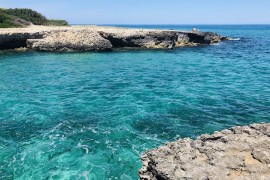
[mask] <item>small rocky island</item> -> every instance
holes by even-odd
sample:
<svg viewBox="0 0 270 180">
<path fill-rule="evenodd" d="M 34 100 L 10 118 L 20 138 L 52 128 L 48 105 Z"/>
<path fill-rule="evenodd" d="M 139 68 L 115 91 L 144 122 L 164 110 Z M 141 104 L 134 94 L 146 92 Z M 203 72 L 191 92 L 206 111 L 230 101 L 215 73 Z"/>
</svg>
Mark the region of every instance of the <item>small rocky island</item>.
<svg viewBox="0 0 270 180">
<path fill-rule="evenodd" d="M 59 51 L 63 52 L 76 51 L 105 51 L 119 48 L 138 49 L 136 48 L 155 49 L 169 49 L 177 47 L 205 45 L 219 42 L 223 40 L 227 40 L 229 38 L 211 32 L 189 31 L 191 32 L 168 30 L 158 30 L 136 29 L 97 26 L 66 26 L 62 27 L 44 26 L 31 25 L 31 26 L 23 28 L 16 28 L 0 29 L 0 49 L 5 49 L 26 48 L 41 51 Z"/>
<path fill-rule="evenodd" d="M 165 180 L 188 179 L 207 179 L 211 180 L 220 179 L 270 179 L 270 124 L 253 124 L 249 126 L 236 127 L 214 133 L 213 135 L 203 135 L 194 140 L 188 138 L 179 140 L 175 142 L 169 143 L 164 146 L 152 150 L 144 154 L 141 158 L 143 162 L 143 166 L 139 173 L 142 180 Z"/>
</svg>

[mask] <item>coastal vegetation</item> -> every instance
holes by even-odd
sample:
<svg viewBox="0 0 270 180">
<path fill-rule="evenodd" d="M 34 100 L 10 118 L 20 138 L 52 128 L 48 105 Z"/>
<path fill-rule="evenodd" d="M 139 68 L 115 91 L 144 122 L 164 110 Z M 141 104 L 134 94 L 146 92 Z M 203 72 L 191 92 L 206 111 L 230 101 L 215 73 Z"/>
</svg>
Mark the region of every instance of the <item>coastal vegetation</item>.
<svg viewBox="0 0 270 180">
<path fill-rule="evenodd" d="M 17 8 L 13 9 L 5 9 L 1 8 L 0 11 L 0 28 L 8 28 L 21 27 L 25 27 L 31 25 L 35 25 L 54 26 L 68 26 L 68 22 L 64 20 L 55 20 L 47 19 L 45 16 L 38 12 L 31 9 L 21 9 Z"/>
</svg>

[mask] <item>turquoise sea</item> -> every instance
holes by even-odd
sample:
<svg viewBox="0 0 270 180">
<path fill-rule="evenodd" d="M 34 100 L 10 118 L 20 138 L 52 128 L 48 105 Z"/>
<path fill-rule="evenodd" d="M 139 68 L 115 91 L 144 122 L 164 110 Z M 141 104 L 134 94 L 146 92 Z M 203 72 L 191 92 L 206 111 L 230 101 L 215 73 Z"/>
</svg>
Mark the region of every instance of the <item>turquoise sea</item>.
<svg viewBox="0 0 270 180">
<path fill-rule="evenodd" d="M 270 25 L 198 26 L 158 26 L 134 25 L 130 27 L 190 30 L 194 27 L 204 31 L 212 31 L 238 39 L 213 45 L 197 47 L 182 48 L 170 50 L 151 50 L 119 51 L 96 53 L 54 53 L 30 51 L 26 52 L 0 51 L 0 179 L 38 180 L 43 179 L 98 179 L 138 179 L 138 171 L 141 166 L 140 155 L 147 150 L 178 138 L 189 137 L 193 138 L 204 133 L 208 133 L 237 125 L 243 125 L 259 122 L 270 122 Z"/>
</svg>

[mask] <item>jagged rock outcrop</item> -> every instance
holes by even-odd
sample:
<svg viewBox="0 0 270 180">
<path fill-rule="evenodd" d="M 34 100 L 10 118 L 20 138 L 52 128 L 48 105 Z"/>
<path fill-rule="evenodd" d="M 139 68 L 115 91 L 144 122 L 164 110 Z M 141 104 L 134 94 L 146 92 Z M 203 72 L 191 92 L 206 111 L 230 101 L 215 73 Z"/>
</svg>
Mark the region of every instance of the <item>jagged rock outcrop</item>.
<svg viewBox="0 0 270 180">
<path fill-rule="evenodd" d="M 44 51 L 101 51 L 108 50 L 112 48 L 112 45 L 109 40 L 108 40 L 104 38 L 97 32 L 92 30 L 86 29 L 81 29 L 83 30 L 79 30 L 73 31 L 75 30 L 63 31 L 55 31 L 49 32 L 43 35 L 43 39 L 28 39 L 27 42 L 27 47 L 31 48 L 32 49 Z"/>
<path fill-rule="evenodd" d="M 218 179 L 222 180 L 229 179 L 270 179 L 270 124 L 252 124 L 254 125 L 240 127 L 236 127 L 218 132 L 216 132 L 212 135 L 203 135 L 194 140 L 187 138 L 173 142 L 152 150 L 144 154 L 141 158 L 143 162 L 143 166 L 139 173 L 142 180 L 165 180 L 188 179 L 205 179 L 214 180 Z"/>
<path fill-rule="evenodd" d="M 103 27 L 94 26 L 82 27 L 47 27 L 34 26 L 27 28 L 21 28 L 9 30 L 0 30 L 0 49 L 7 49 L 25 47 L 32 49 L 44 51 L 100 51 L 109 50 L 115 48 L 150 48 L 155 49 L 159 48 L 164 49 L 168 49 L 176 47 L 201 45 L 219 42 L 228 39 L 215 33 L 207 32 L 200 32 L 198 31 L 194 32 L 174 31 L 156 30 L 134 29 L 123 28 Z"/>
</svg>

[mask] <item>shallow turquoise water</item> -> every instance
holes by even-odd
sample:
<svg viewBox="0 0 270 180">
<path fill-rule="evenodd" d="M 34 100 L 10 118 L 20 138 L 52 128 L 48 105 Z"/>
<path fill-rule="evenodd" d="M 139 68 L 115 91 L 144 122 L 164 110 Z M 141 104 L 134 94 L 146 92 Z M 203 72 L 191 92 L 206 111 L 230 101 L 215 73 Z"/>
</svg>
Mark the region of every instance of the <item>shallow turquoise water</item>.
<svg viewBox="0 0 270 180">
<path fill-rule="evenodd" d="M 209 133 L 236 125 L 243 125 L 256 122 L 270 122 L 270 26 L 196 26 L 200 29 L 214 31 L 233 37 L 242 39 L 203 47 L 184 48 L 167 51 L 128 51 L 97 53 L 52 53 L 30 52 L 17 53 L 11 52 L 0 52 L 0 179 L 138 179 L 138 169 L 142 166 L 139 157 L 146 150 L 181 137 L 189 137 L 194 138 L 203 133 Z M 190 29 L 192 26 L 154 26 L 154 28 L 171 29 Z"/>
</svg>

